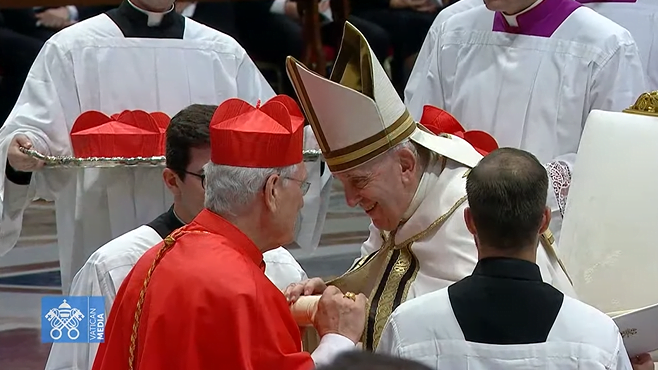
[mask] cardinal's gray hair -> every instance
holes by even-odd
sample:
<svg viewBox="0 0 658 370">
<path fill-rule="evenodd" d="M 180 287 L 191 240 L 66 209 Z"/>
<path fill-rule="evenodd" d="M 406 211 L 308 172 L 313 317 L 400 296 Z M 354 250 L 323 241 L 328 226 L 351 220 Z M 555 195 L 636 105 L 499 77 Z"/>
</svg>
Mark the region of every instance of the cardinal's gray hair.
<svg viewBox="0 0 658 370">
<path fill-rule="evenodd" d="M 204 166 L 205 182 L 205 198 L 204 207 L 219 215 L 232 217 L 239 216 L 251 206 L 258 192 L 262 191 L 267 179 L 274 174 L 279 174 L 285 182 L 287 177 L 291 177 L 296 171 L 298 166 L 303 165 L 303 163 L 281 168 L 256 168 L 238 167 L 214 164 L 211 161 Z"/>
</svg>

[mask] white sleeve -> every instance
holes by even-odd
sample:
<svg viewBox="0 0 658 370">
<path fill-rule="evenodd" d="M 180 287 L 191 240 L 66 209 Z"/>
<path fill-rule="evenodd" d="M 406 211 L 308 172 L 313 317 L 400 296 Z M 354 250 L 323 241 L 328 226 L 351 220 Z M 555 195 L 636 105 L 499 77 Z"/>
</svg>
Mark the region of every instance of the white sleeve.
<svg viewBox="0 0 658 370">
<path fill-rule="evenodd" d="M 70 129 L 68 123 L 72 124 L 80 113 L 80 109 L 74 75 L 71 69 L 72 63 L 70 56 L 63 52 L 51 39 L 45 43 L 34 62 L 29 72 L 23 88 L 15 106 L 0 130 L 0 173 L 7 174 L 7 154 L 10 142 L 16 134 L 23 134 L 30 139 L 35 150 L 45 154 L 56 155 L 70 155 L 71 151 L 69 135 Z M 21 224 L 24 210 L 35 197 L 52 200 L 66 182 L 51 173 L 48 177 L 51 181 L 36 173 L 20 184 L 13 183 L 6 177 L 0 183 L 0 213 L 2 217 L 0 224 L 0 257 L 8 252 L 16 243 L 21 230 Z"/>
<path fill-rule="evenodd" d="M 259 100 L 263 103 L 275 96 L 275 94 L 272 88 L 254 63 L 243 49 L 242 52 L 243 55 L 238 67 L 238 71 L 236 79 L 237 93 L 237 97 L 255 106 Z"/>
<path fill-rule="evenodd" d="M 615 362 L 612 366 L 606 368 L 612 369 L 619 370 L 633 370 L 633 368 L 628 355 L 627 351 L 624 346 L 622 337 L 618 333 L 618 344 L 615 359 L 612 360 Z"/>
<path fill-rule="evenodd" d="M 392 356 L 396 357 L 400 357 L 399 348 L 399 336 L 393 315 L 391 315 L 387 321 L 379 341 L 379 343 L 376 349 L 376 353 L 386 354 Z"/>
<path fill-rule="evenodd" d="M 419 52 L 412 70 L 404 90 L 404 101 L 408 104 L 412 100 L 418 89 L 424 82 L 431 61 L 431 57 L 436 44 L 436 20 L 431 27 L 425 39 Z M 412 112 L 412 116 L 416 117 L 415 112 Z"/>
<path fill-rule="evenodd" d="M 555 239 L 555 244 L 558 244 L 562 225 L 563 218 L 566 207 L 568 195 L 572 177 L 572 171 L 576 157 L 576 153 L 569 153 L 555 158 L 550 162 L 544 165 L 547 171 L 549 182 L 549 187 L 547 197 L 547 204 L 551 211 L 551 219 L 549 227 Z"/>
<path fill-rule="evenodd" d="M 45 368 L 45 370 L 86 370 L 91 369 L 96 354 L 99 346 L 99 343 L 53 343 Z M 104 296 L 106 314 L 110 312 L 108 311 L 115 296 L 108 297 L 108 293 L 104 291 L 100 284 L 95 264 L 88 262 L 76 273 L 71 286 L 69 296 Z"/>
<path fill-rule="evenodd" d="M 588 114 L 591 110 L 598 109 L 608 111 L 621 111 L 634 104 L 639 95 L 648 91 L 647 82 L 646 78 L 637 47 L 630 34 L 627 34 L 626 40 L 619 47 L 601 66 L 593 75 L 593 82 L 588 96 L 589 104 L 589 110 L 585 113 Z M 585 116 L 583 120 L 583 126 L 585 121 Z"/>
<path fill-rule="evenodd" d="M 442 85 L 439 66 L 439 52 L 438 37 L 440 29 L 433 26 L 425 40 L 422 48 L 411 73 L 409 80 L 405 89 L 405 101 L 407 108 L 411 115 L 416 121 L 420 120 L 425 105 L 431 105 L 441 108 L 445 107 Z"/>
<path fill-rule="evenodd" d="M 327 334 L 322 337 L 318 346 L 314 352 L 311 355 L 316 367 L 330 364 L 336 356 L 343 352 L 344 352 L 356 349 L 354 342 L 344 336 L 337 334 Z"/>
<path fill-rule="evenodd" d="M 285 14 L 285 10 L 286 2 L 289 0 L 274 0 L 270 8 L 270 12 L 273 13 L 281 14 Z"/>
</svg>

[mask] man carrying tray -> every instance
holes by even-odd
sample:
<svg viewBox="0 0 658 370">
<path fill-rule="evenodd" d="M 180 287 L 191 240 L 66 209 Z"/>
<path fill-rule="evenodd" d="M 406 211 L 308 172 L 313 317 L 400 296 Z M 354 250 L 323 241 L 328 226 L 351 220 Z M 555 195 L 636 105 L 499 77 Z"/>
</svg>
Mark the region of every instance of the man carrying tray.
<svg viewBox="0 0 658 370">
<path fill-rule="evenodd" d="M 658 304 L 658 270 L 656 266 L 658 251 L 654 229 L 658 221 L 656 209 L 658 177 L 658 148 L 655 144 L 658 140 L 658 91 L 642 94 L 634 105 L 622 112 L 593 111 L 588 118 L 578 152 L 578 159 L 569 196 L 569 204 L 565 216 L 560 249 L 563 260 L 570 273 L 579 299 L 614 317 L 620 329 L 627 349 L 632 359 L 644 352 L 658 350 L 658 306 L 639 312 L 627 313 Z M 614 174 L 606 173 L 601 168 L 614 168 Z"/>
<path fill-rule="evenodd" d="M 21 232 L 24 210 L 36 197 L 55 201 L 63 292 L 67 292 L 73 275 L 95 249 L 112 239 L 153 219 L 168 209 L 172 201 L 161 180 L 162 168 L 115 169 L 83 168 L 65 171 L 58 170 L 36 171 L 44 164 L 22 152 L 21 147 L 35 150 L 45 155 L 60 156 L 77 155 L 72 148 L 70 136 L 74 122 L 84 112 L 93 110 L 108 115 L 118 114 L 125 110 L 161 111 L 171 116 L 190 104 L 218 104 L 229 98 L 237 97 L 252 103 L 271 98 L 274 93 L 243 48 L 231 37 L 186 18 L 174 11 L 174 0 L 124 0 L 119 7 L 62 30 L 47 41 L 35 61 L 16 105 L 0 130 L 0 171 L 7 176 L 0 184 L 0 258 L 15 246 Z M 315 209 L 316 214 L 304 218 L 308 231 L 302 230 L 299 235 L 313 233 L 319 229 L 311 219 L 319 213 L 319 185 L 308 193 L 306 210 Z M 313 184 L 320 180 L 319 166 L 309 177 Z M 305 237 L 312 242 L 320 237 Z M 104 146 L 96 149 L 100 152 L 108 148 Z M 299 241 L 301 246 L 307 247 L 307 242 Z"/>
<path fill-rule="evenodd" d="M 342 277 L 328 283 L 344 291 L 361 292 L 370 298 L 363 344 L 368 351 L 376 348 L 383 327 L 390 313 L 404 301 L 444 287 L 471 274 L 477 261 L 476 247 L 462 217 L 466 204 L 465 184 L 469 169 L 476 165 L 485 153 L 496 148 L 496 143 L 487 133 L 475 131 L 466 132 L 452 116 L 436 108 L 427 106 L 420 126 L 412 119 L 364 37 L 348 22 L 330 80 L 317 76 L 291 57 L 288 61 L 288 73 L 330 169 L 343 184 L 348 205 L 362 207 L 372 219 L 369 238 L 362 247 L 362 258 Z M 567 294 L 572 294 L 571 285 L 549 243 L 545 248 L 539 248 L 538 261 L 543 279 Z M 289 287 L 285 292 L 292 302 L 301 295 L 320 294 L 326 287 L 325 283 L 316 278 L 305 283 Z M 427 127 L 437 133 L 445 133 L 438 136 L 427 132 Z"/>
</svg>

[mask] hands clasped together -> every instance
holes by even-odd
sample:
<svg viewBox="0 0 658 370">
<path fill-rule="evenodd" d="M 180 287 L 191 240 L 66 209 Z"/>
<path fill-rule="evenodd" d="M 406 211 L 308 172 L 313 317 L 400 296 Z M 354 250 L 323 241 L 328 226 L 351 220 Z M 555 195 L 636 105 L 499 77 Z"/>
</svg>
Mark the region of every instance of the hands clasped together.
<svg viewBox="0 0 658 370">
<path fill-rule="evenodd" d="M 296 284 L 292 284 L 285 289 L 284 294 L 291 304 L 297 301 L 300 296 L 315 295 L 322 295 L 319 301 L 317 310 L 313 324 L 321 338 L 327 334 L 339 334 L 351 340 L 356 344 L 360 341 L 364 329 L 366 317 L 365 313 L 367 300 L 366 296 L 362 294 L 344 293 L 334 286 L 327 286 L 320 278 L 312 278 Z"/>
</svg>

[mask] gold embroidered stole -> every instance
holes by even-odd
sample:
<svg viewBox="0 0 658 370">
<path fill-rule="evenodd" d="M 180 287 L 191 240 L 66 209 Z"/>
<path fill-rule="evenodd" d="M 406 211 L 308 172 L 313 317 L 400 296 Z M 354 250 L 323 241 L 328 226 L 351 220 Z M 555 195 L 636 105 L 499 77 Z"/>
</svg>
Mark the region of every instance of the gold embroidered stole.
<svg viewBox="0 0 658 370">
<path fill-rule="evenodd" d="M 565 274 L 571 285 L 573 286 L 573 282 L 568 273 L 566 267 L 558 255 L 557 252 L 553 246 L 555 239 L 551 231 L 548 228 L 540 237 L 540 242 L 545 250 L 549 259 L 556 260 L 558 264 L 562 270 Z"/>
<path fill-rule="evenodd" d="M 391 313 L 406 299 L 410 286 L 415 279 L 419 269 L 419 262 L 411 250 L 413 243 L 424 238 L 431 232 L 439 228 L 466 200 L 466 195 L 457 201 L 445 214 L 441 216 L 421 232 L 396 245 L 395 240 L 395 235 L 398 229 L 394 230 L 388 236 L 382 233 L 383 245 L 378 250 L 362 258 L 349 270 L 342 276 L 326 283 L 345 291 L 364 293 L 369 299 L 366 309 L 367 316 L 365 329 L 362 338 L 363 348 L 372 352 L 376 348 L 387 320 Z"/>
</svg>

